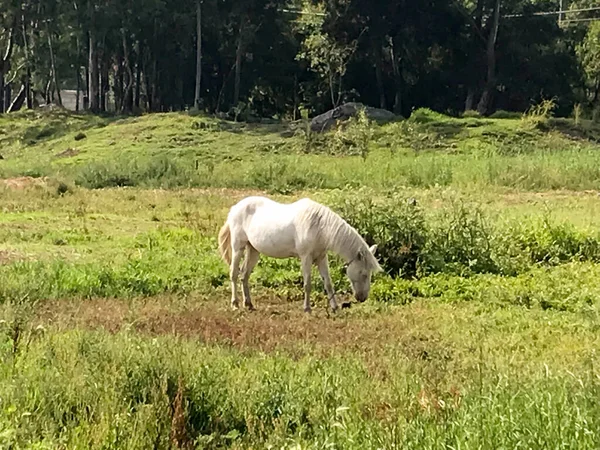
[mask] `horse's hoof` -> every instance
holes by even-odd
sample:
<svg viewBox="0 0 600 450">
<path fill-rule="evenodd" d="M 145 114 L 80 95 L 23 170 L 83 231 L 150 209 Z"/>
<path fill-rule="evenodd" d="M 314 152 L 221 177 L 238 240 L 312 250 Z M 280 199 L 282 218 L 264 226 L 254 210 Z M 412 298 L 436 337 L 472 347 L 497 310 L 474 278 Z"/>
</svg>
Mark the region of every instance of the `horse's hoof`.
<svg viewBox="0 0 600 450">
<path fill-rule="evenodd" d="M 312 309 L 310 308 L 305 308 L 304 311 L 306 314 L 310 314 L 312 313 Z"/>
<path fill-rule="evenodd" d="M 351 303 L 349 302 L 344 302 L 343 304 L 342 302 L 341 308 L 344 309 L 349 309 L 351 307 Z"/>
<path fill-rule="evenodd" d="M 235 311 L 239 309 L 239 305 L 236 303 L 232 303 L 231 305 L 231 309 Z"/>
<path fill-rule="evenodd" d="M 246 307 L 248 311 L 255 311 L 256 309 L 253 304 L 246 304 L 245 307 Z"/>
</svg>

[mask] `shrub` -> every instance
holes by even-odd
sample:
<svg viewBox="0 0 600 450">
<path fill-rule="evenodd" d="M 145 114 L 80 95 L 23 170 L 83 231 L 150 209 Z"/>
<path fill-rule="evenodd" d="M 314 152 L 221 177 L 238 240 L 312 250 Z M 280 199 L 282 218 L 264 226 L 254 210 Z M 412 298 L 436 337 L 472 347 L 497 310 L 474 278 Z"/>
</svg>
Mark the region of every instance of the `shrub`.
<svg viewBox="0 0 600 450">
<path fill-rule="evenodd" d="M 523 115 L 522 119 L 525 125 L 530 128 L 546 128 L 548 121 L 553 115 L 553 113 L 557 106 L 555 99 L 544 99 L 539 103 L 530 107 Z"/>
<path fill-rule="evenodd" d="M 523 115 L 522 113 L 503 110 L 496 110 L 490 117 L 490 118 L 495 119 L 521 119 Z"/>
<path fill-rule="evenodd" d="M 366 195 L 358 195 L 334 201 L 334 209 L 363 236 L 369 245 L 378 244 L 378 257 L 385 271 L 392 275 L 412 276 L 416 275 L 420 259 L 427 240 L 427 231 L 422 210 L 415 201 L 399 197 L 393 197 L 384 202 L 376 202 Z"/>
<path fill-rule="evenodd" d="M 568 224 L 554 221 L 547 215 L 541 219 L 503 225 L 490 221 L 477 205 L 467 204 L 459 200 L 453 202 L 451 206 L 436 214 L 427 216 L 415 200 L 393 195 L 377 201 L 368 192 L 360 192 L 352 196 L 331 197 L 332 207 L 346 219 L 365 239 L 369 245 L 377 244 L 380 263 L 386 272 L 393 277 L 421 277 L 436 273 L 466 276 L 481 274 L 517 275 L 539 265 L 552 266 L 568 262 L 585 261 L 600 261 L 600 235 L 583 232 Z"/>
</svg>

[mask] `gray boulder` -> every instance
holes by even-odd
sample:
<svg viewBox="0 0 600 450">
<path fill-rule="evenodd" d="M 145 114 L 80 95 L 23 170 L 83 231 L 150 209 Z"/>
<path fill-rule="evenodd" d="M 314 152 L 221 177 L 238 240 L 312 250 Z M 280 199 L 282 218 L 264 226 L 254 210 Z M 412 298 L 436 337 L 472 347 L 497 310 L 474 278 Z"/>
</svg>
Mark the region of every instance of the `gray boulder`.
<svg viewBox="0 0 600 450">
<path fill-rule="evenodd" d="M 356 115 L 361 108 L 364 108 L 366 114 L 369 119 L 378 123 L 384 123 L 396 120 L 399 117 L 387 110 L 365 106 L 360 103 L 350 102 L 339 106 L 327 112 L 312 118 L 310 126 L 312 132 L 323 132 L 329 130 L 339 122 L 343 122 Z"/>
</svg>

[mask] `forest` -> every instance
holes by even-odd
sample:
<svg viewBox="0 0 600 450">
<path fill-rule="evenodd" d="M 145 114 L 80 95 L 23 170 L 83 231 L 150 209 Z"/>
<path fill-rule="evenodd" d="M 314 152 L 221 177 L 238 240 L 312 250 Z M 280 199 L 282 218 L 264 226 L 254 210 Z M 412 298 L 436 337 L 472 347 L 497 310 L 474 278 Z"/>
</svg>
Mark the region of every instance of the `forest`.
<svg viewBox="0 0 600 450">
<path fill-rule="evenodd" d="M 403 0 L 291 0 L 287 2 L 263 0 L 0 0 L 0 113 L 47 104 L 61 104 L 61 89 L 77 90 L 77 108 L 96 112 L 111 111 L 123 114 L 197 109 L 244 118 L 258 117 L 293 119 L 322 112 L 349 100 L 388 109 L 406 118 L 416 108 L 425 107 L 454 116 L 470 109 L 487 116 L 498 110 L 525 111 L 532 104 L 551 97 L 557 105 L 556 115 L 570 116 L 576 108 L 594 119 L 599 108 L 600 71 L 600 7 L 592 0 L 433 0 L 414 2 Z"/>
</svg>

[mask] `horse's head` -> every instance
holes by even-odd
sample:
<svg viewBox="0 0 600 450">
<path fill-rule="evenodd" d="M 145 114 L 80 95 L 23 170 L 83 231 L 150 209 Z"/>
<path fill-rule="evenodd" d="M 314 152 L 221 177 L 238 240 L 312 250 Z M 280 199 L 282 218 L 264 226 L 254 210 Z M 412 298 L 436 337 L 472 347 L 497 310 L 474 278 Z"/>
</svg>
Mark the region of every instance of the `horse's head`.
<svg viewBox="0 0 600 450">
<path fill-rule="evenodd" d="M 372 273 L 382 269 L 376 263 L 374 268 L 373 257 L 378 246 L 374 245 L 368 249 L 372 255 L 365 254 L 363 250 L 359 251 L 355 259 L 348 264 L 346 272 L 349 279 L 350 279 L 355 297 L 358 302 L 364 302 L 368 297 L 370 291 L 371 277 Z"/>
</svg>

